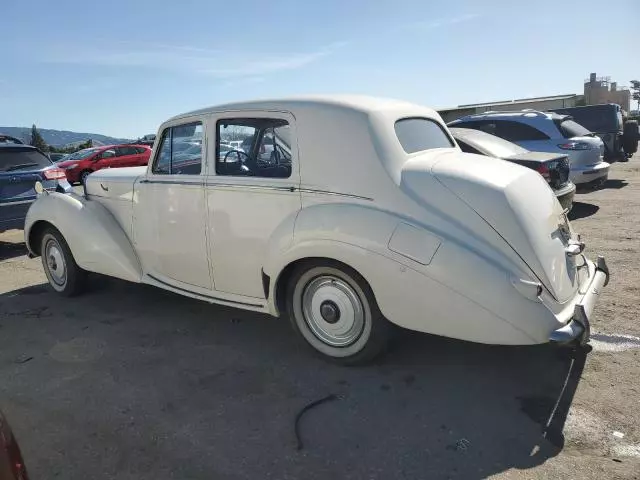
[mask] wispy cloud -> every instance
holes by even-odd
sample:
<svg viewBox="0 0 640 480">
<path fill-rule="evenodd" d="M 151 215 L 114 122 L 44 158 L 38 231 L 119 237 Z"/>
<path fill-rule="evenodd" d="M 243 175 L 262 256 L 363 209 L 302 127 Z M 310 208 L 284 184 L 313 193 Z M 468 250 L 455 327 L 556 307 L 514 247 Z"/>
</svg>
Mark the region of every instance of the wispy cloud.
<svg viewBox="0 0 640 480">
<path fill-rule="evenodd" d="M 455 17 L 443 18 L 433 20 L 416 22 L 411 23 L 407 25 L 407 28 L 416 29 L 424 29 L 429 30 L 453 25 L 470 21 L 478 18 L 482 15 L 473 13 L 471 14 L 466 14 Z"/>
<path fill-rule="evenodd" d="M 223 67 L 216 67 L 203 70 L 203 73 L 216 77 L 222 78 L 226 78 L 242 76 L 255 76 L 264 75 L 280 71 L 293 70 L 299 69 L 333 53 L 337 49 L 346 45 L 345 41 L 328 45 L 316 51 L 305 53 L 297 53 L 286 55 L 265 57 L 267 58 L 229 64 Z"/>
<path fill-rule="evenodd" d="M 262 76 L 250 76 L 243 78 L 235 78 L 224 82 L 219 86 L 226 87 L 234 87 L 239 85 L 256 84 L 265 82 L 266 78 Z"/>
<path fill-rule="evenodd" d="M 159 70 L 169 70 L 177 72 L 210 76 L 218 78 L 249 77 L 254 79 L 277 72 L 299 69 L 330 55 L 340 48 L 346 45 L 346 42 L 336 42 L 309 52 L 282 53 L 278 55 L 245 55 L 235 52 L 228 52 L 185 46 L 175 46 L 156 44 L 131 44 L 127 42 L 118 42 L 103 48 L 96 46 L 77 46 L 50 51 L 44 56 L 44 61 L 51 63 L 128 68 L 141 68 Z"/>
</svg>

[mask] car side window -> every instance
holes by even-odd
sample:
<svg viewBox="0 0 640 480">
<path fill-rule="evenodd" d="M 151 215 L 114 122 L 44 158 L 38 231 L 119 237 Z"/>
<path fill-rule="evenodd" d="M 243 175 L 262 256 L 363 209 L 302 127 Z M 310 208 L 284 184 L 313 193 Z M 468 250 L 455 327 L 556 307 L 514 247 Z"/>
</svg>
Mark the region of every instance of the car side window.
<svg viewBox="0 0 640 480">
<path fill-rule="evenodd" d="M 216 174 L 227 176 L 248 176 L 272 178 L 290 178 L 292 169 L 291 136 L 289 123 L 285 120 L 268 118 L 232 118 L 218 121 L 217 126 L 216 151 Z"/>
<path fill-rule="evenodd" d="M 201 122 L 195 122 L 167 128 L 162 133 L 159 146 L 153 163 L 152 172 L 156 174 L 167 174 L 198 175 L 201 173 L 202 163 L 202 150 L 203 126 Z"/>
<path fill-rule="evenodd" d="M 452 126 L 456 128 L 469 128 L 472 130 L 480 130 L 481 132 L 485 132 L 491 135 L 496 135 L 496 122 L 489 120 L 476 120 L 473 121 L 458 123 Z"/>
<path fill-rule="evenodd" d="M 514 142 L 522 141 L 543 140 L 550 139 L 547 135 L 534 127 L 520 122 L 500 120 L 495 121 L 496 129 L 495 135 L 509 141 Z"/>
<path fill-rule="evenodd" d="M 114 158 L 118 156 L 119 156 L 116 149 L 108 149 L 103 151 L 95 157 L 97 158 L 95 159 L 105 159 Z"/>
<path fill-rule="evenodd" d="M 116 152 L 118 156 L 133 155 L 137 154 L 137 150 L 133 147 L 125 146 L 121 147 L 116 147 Z"/>
</svg>

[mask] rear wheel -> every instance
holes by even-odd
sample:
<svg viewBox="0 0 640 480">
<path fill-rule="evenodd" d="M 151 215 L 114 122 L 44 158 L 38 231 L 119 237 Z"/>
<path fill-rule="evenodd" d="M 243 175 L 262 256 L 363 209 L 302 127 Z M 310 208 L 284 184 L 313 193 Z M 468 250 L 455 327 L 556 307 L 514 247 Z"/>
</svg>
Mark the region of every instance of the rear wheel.
<svg viewBox="0 0 640 480">
<path fill-rule="evenodd" d="M 296 268 L 289 281 L 287 296 L 287 306 L 293 327 L 311 347 L 328 359 L 346 365 L 362 364 L 372 360 L 386 349 L 391 331 L 389 322 L 384 318 L 378 307 L 372 291 L 366 281 L 353 269 L 337 262 L 327 261 L 305 263 Z"/>
<path fill-rule="evenodd" d="M 84 289 L 86 282 L 86 272 L 77 265 L 74 259 L 67 243 L 59 231 L 53 228 L 48 228 L 43 234 L 41 244 L 41 256 L 44 270 L 50 284 L 55 291 L 65 296 L 71 296 L 76 295 Z"/>
</svg>

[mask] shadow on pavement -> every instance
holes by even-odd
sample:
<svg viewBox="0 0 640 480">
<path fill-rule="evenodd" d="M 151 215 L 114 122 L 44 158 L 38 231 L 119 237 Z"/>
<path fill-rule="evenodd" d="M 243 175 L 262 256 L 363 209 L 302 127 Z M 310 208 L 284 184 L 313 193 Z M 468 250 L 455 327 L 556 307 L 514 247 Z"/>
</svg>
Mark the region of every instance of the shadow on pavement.
<svg viewBox="0 0 640 480">
<path fill-rule="evenodd" d="M 599 210 L 599 206 L 592 204 L 580 202 L 574 202 L 571 210 L 568 215 L 569 220 L 574 220 L 588 217 L 594 214 Z"/>
<path fill-rule="evenodd" d="M 27 250 L 24 242 L 19 243 L 15 243 L 0 241 L 0 261 L 2 261 L 13 258 L 28 254 L 27 253 Z"/>
<path fill-rule="evenodd" d="M 629 184 L 626 180 L 616 179 L 609 179 L 604 182 L 604 183 L 601 188 L 620 189 L 625 187 Z"/>
<path fill-rule="evenodd" d="M 285 320 L 197 302 L 150 287 L 103 279 L 85 296 L 64 300 L 41 286 L 9 292 L 0 301 L 0 370 L 4 380 L 0 386 L 0 397 L 21 442 L 26 463 L 32 475 L 44 478 L 60 474 L 68 479 L 128 477 L 147 478 L 376 478 L 482 478 L 511 469 L 529 469 L 558 454 L 565 444 L 562 429 L 585 363 L 585 355 L 546 346 L 498 347 L 461 342 L 407 331 L 399 332 L 391 352 L 374 366 L 342 368 L 319 359 L 295 337 Z M 294 417 L 305 405 L 331 394 L 339 398 L 307 411 L 299 423 L 304 450 L 296 451 Z M 34 358 L 26 364 L 14 363 L 23 354 Z"/>
</svg>

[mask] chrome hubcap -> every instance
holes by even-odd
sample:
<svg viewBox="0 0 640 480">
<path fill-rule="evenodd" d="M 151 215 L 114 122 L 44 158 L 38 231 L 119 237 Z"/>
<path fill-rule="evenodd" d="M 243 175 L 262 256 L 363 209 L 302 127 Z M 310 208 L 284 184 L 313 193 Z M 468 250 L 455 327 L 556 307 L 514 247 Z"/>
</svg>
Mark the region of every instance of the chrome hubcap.
<svg viewBox="0 0 640 480">
<path fill-rule="evenodd" d="M 360 336 L 364 329 L 365 318 L 364 309 L 359 297 L 350 285 L 337 277 L 329 276 L 322 276 L 314 279 L 306 286 L 302 298 L 302 307 L 304 318 L 314 335 L 327 344 L 336 347 L 345 347 L 355 342 Z"/>
<path fill-rule="evenodd" d="M 49 240 L 46 245 L 45 257 L 46 259 L 48 269 L 52 279 L 57 285 L 63 285 L 66 281 L 66 265 L 60 248 L 58 244 L 55 240 Z"/>
<path fill-rule="evenodd" d="M 327 322 L 331 324 L 335 324 L 340 318 L 340 312 L 339 308 L 332 300 L 326 300 L 321 303 L 320 308 L 320 313 L 323 319 Z"/>
</svg>

